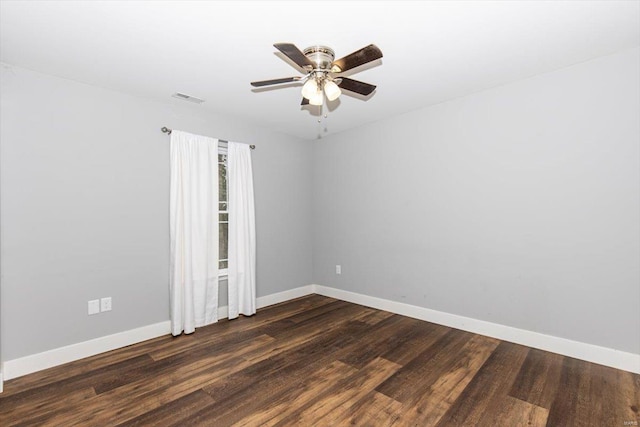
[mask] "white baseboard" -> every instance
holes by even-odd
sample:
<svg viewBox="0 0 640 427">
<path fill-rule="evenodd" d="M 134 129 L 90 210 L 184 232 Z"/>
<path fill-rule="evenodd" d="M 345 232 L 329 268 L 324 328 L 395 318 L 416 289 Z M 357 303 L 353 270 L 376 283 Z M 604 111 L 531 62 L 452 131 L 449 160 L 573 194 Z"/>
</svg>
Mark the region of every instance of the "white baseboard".
<svg viewBox="0 0 640 427">
<path fill-rule="evenodd" d="M 539 333 L 484 321 L 379 298 L 319 285 L 312 285 L 315 293 L 326 296 L 422 320 L 527 346 L 619 369 L 640 374 L 640 355 Z"/>
<path fill-rule="evenodd" d="M 257 308 L 265 307 L 314 293 L 414 318 L 551 352 L 640 374 L 640 355 L 538 333 L 425 308 L 319 285 L 308 285 L 297 288 L 257 298 Z M 9 380 L 24 375 L 161 336 L 170 334 L 170 320 L 154 324 L 27 356 L 4 362 L 0 375 L 0 393 L 2 390 L 2 380 Z M 219 319 L 226 318 L 228 314 L 228 307 L 219 307 Z"/>
<path fill-rule="evenodd" d="M 0 393 L 2 389 L 2 374 L 4 374 L 4 380 L 8 380 L 73 361 L 137 343 L 161 336 L 170 334 L 170 320 L 118 333 L 63 347 L 62 347 L 4 362 L 0 374 Z M 256 308 L 261 308 L 313 293 L 313 284 L 261 297 L 256 299 Z M 228 306 L 223 306 L 218 309 L 218 319 L 228 318 Z"/>
<path fill-rule="evenodd" d="M 315 293 L 315 285 L 307 285 L 304 286 L 281 292 L 260 297 L 257 298 L 257 309 L 272 305 L 287 301 Z"/>
<path fill-rule="evenodd" d="M 288 290 L 256 298 L 256 305 L 257 309 L 263 308 L 272 305 L 287 301 L 314 293 L 314 289 L 313 285 L 308 285 Z M 228 306 L 223 306 L 218 308 L 218 319 L 223 319 L 228 317 Z"/>
<path fill-rule="evenodd" d="M 122 332 L 62 347 L 4 362 L 3 371 L 6 381 L 11 379 L 90 356 L 130 345 L 170 333 L 170 321 L 162 322 Z"/>
</svg>

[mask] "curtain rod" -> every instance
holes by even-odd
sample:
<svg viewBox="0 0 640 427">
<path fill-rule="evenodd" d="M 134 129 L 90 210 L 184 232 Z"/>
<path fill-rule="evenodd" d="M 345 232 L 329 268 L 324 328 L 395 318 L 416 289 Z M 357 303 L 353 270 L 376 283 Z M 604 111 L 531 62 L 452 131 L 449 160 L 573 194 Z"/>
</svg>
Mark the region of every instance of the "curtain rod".
<svg viewBox="0 0 640 427">
<path fill-rule="evenodd" d="M 170 135 L 172 133 L 172 129 L 170 129 L 166 127 L 162 127 L 161 130 L 164 133 L 166 133 Z M 255 145 L 251 144 L 253 145 L 249 145 L 250 149 L 255 149 Z M 221 142 L 228 143 L 228 141 L 224 140 L 218 140 Z"/>
</svg>

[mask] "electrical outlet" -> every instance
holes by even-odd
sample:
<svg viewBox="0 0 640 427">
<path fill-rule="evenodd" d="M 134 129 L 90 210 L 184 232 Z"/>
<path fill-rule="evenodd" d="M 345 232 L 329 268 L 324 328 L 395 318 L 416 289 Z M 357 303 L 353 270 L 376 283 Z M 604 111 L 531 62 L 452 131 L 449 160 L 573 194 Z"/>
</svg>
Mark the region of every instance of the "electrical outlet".
<svg viewBox="0 0 640 427">
<path fill-rule="evenodd" d="M 97 314 L 100 312 L 100 300 L 95 299 L 97 300 L 92 300 L 88 301 L 88 315 L 92 315 Z"/>
<path fill-rule="evenodd" d="M 341 275 L 341 265 L 336 265 L 335 270 L 336 270 L 336 274 L 339 275 Z"/>
<path fill-rule="evenodd" d="M 101 298 L 100 303 L 100 310 L 101 312 L 110 311 L 112 310 L 112 298 L 110 297 L 104 297 L 106 298 Z"/>
</svg>

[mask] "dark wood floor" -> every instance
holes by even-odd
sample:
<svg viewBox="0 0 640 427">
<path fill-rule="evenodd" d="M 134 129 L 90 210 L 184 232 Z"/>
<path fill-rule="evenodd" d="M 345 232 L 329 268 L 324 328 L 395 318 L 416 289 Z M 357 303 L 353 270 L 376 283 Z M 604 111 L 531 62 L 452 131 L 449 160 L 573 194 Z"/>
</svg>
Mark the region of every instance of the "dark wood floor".
<svg viewBox="0 0 640 427">
<path fill-rule="evenodd" d="M 0 398 L 0 425 L 109 426 L 121 425 L 186 426 L 264 426 L 319 426 L 323 425 L 396 426 L 614 426 L 639 425 L 640 376 L 534 349 L 324 297 L 315 295 L 262 309 L 254 317 L 225 321 L 199 329 L 192 336 L 163 337 L 8 381 Z"/>
</svg>

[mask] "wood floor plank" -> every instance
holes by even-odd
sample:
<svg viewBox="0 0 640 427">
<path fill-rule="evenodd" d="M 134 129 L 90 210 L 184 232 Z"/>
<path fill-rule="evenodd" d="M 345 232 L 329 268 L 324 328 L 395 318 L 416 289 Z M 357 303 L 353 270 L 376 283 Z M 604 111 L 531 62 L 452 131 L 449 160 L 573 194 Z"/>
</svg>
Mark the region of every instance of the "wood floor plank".
<svg viewBox="0 0 640 427">
<path fill-rule="evenodd" d="M 343 362 L 360 369 L 376 358 L 381 356 L 398 347 L 399 343 L 397 337 L 409 334 L 415 327 L 415 323 L 402 316 L 396 315 L 384 318 L 376 323 L 371 323 L 363 322 L 363 324 L 368 326 L 368 333 L 361 338 L 357 346 L 354 346 L 353 350 L 343 356 L 340 360 Z"/>
<path fill-rule="evenodd" d="M 419 354 L 446 334 L 451 331 L 451 328 L 427 322 L 420 321 L 415 319 L 405 318 L 407 322 L 411 322 L 413 326 L 409 332 L 405 334 L 398 334 L 393 338 L 393 342 L 390 343 L 390 348 L 381 356 L 386 359 L 402 365 L 407 364 Z"/>
<path fill-rule="evenodd" d="M 263 411 L 255 411 L 244 417 L 233 425 L 237 427 L 246 426 L 271 426 L 276 424 L 286 417 L 293 408 L 305 407 L 316 401 L 320 391 L 330 387 L 342 378 L 349 376 L 357 372 L 357 369 L 338 361 L 333 361 L 326 367 L 322 368 L 312 374 L 292 385 L 290 392 L 279 397 L 277 401 L 272 401 Z"/>
<path fill-rule="evenodd" d="M 18 408 L 9 409 L 4 406 L 0 397 L 0 426 L 19 425 L 29 426 L 36 425 L 47 420 L 52 416 L 53 411 L 59 407 L 62 398 L 65 405 L 71 405 L 82 404 L 87 401 L 96 396 L 95 390 L 91 387 L 85 388 L 74 389 L 63 393 L 50 393 L 46 399 L 42 399 L 29 401 L 23 406 Z M 63 410 L 67 410 L 66 406 Z"/>
<path fill-rule="evenodd" d="M 623 423 L 627 422 L 631 425 L 634 420 L 640 425 L 640 375 L 618 370 L 617 371 L 617 379 L 612 386 L 615 387 L 621 397 L 618 402 L 619 413 L 622 415 Z"/>
<path fill-rule="evenodd" d="M 362 333 L 362 327 L 356 322 L 345 322 L 342 328 L 338 328 L 322 337 L 322 339 L 313 341 L 281 353 L 275 357 L 267 359 L 262 364 L 254 364 L 249 368 L 238 372 L 234 375 L 224 378 L 204 388 L 219 403 L 215 409 L 216 414 L 198 414 L 188 422 L 195 423 L 202 419 L 216 420 L 221 417 L 236 417 L 241 412 L 248 413 L 250 409 L 263 403 L 260 399 L 279 399 L 279 394 L 284 393 L 283 385 L 291 386 L 310 376 L 317 370 L 325 366 L 333 360 L 333 355 L 341 351 L 340 345 L 334 343 L 352 339 L 350 335 Z M 260 387 L 265 389 L 264 395 L 247 402 L 246 395 L 255 393 Z M 309 358 L 310 353 L 313 357 Z"/>
<path fill-rule="evenodd" d="M 364 426 L 377 426 L 384 427 L 398 425 L 412 425 L 399 421 L 404 413 L 403 405 L 395 400 L 374 390 L 363 396 L 346 411 L 344 411 L 340 417 L 334 417 L 335 425 Z"/>
<path fill-rule="evenodd" d="M 198 329 L 198 334 L 182 335 L 175 337 L 162 346 L 157 346 L 148 353 L 157 361 L 180 352 L 191 351 L 196 347 L 205 347 L 211 345 L 219 345 L 220 341 L 236 336 L 236 340 L 243 337 L 258 336 L 268 333 L 267 329 L 273 324 L 284 319 L 292 318 L 299 314 L 304 314 L 308 311 L 318 309 L 328 304 L 334 304 L 338 301 L 326 297 L 312 296 L 313 298 L 297 300 L 298 304 L 288 302 L 258 310 L 257 315 L 249 317 L 242 316 L 233 320 L 224 319 L 215 324 L 209 325 Z"/>
<path fill-rule="evenodd" d="M 363 332 L 367 326 L 361 322 L 353 322 L 352 319 L 362 312 L 361 307 L 356 305 L 351 305 L 325 315 L 320 321 L 305 321 L 291 326 L 286 330 L 273 334 L 275 340 L 272 349 L 268 349 L 266 354 L 256 353 L 245 356 L 246 361 L 255 363 L 279 353 L 293 349 L 310 357 L 320 351 L 328 351 L 324 346 L 328 345 L 332 348 L 340 348 L 349 344 L 359 336 L 358 331 Z M 338 332 L 345 327 L 350 328 L 348 333 Z M 329 344 L 321 344 L 326 341 L 331 342 Z"/>
<path fill-rule="evenodd" d="M 395 374 L 377 388 L 376 391 L 384 394 L 402 403 L 406 403 L 429 388 L 436 379 L 433 374 L 434 370 L 439 373 L 442 371 L 437 367 L 442 364 L 452 363 L 454 359 L 450 357 L 450 354 L 459 352 L 473 336 L 473 334 L 459 330 L 451 329 L 448 333 L 418 354 L 411 361 L 406 364 Z M 407 382 L 416 385 L 410 389 L 406 388 Z M 432 382 L 424 380 L 429 377 Z M 417 391 L 414 387 L 418 387 Z"/>
<path fill-rule="evenodd" d="M 531 349 L 528 354 L 519 373 L 508 395 L 538 406 L 549 409 L 560 384 L 560 377 L 563 360 L 563 356 L 536 349 Z"/>
<path fill-rule="evenodd" d="M 213 405 L 215 402 L 209 394 L 200 389 L 174 400 L 118 425 L 118 427 L 151 426 L 174 424 L 181 423 L 194 412 Z"/>
<path fill-rule="evenodd" d="M 615 369 L 592 363 L 590 367 L 591 371 L 589 377 L 590 383 L 589 388 L 590 392 L 587 396 L 583 396 L 583 416 L 587 419 L 595 419 L 600 420 L 607 425 L 624 425 L 632 421 L 640 421 L 637 411 L 633 411 L 634 406 L 636 409 L 640 403 L 638 399 L 638 387 L 634 393 L 634 387 L 620 387 L 620 385 L 625 383 L 625 379 L 620 378 L 621 372 Z M 634 374 L 627 373 L 626 377 L 631 378 Z"/>
<path fill-rule="evenodd" d="M 342 417 L 349 408 L 370 391 L 399 369 L 399 365 L 382 358 L 377 358 L 362 369 L 350 376 L 340 379 L 334 386 L 319 393 L 320 398 L 312 404 L 290 414 L 278 422 L 275 426 L 285 426 L 298 425 L 302 426 L 321 425 L 335 425 L 336 419 Z"/>
<path fill-rule="evenodd" d="M 503 400 L 497 412 L 488 416 L 481 418 L 478 424 L 480 426 L 492 427 L 497 426 L 522 427 L 543 427 L 547 425 L 548 409 L 514 398 L 510 396 L 506 396 Z"/>
<path fill-rule="evenodd" d="M 258 380 L 260 384 L 270 381 L 272 376 L 280 371 L 287 371 L 281 375 L 290 384 L 295 384 L 302 378 L 308 376 L 307 372 L 331 361 L 339 359 L 341 355 L 352 351 L 357 344 L 359 338 L 369 335 L 371 327 L 363 322 L 348 320 L 359 316 L 345 317 L 339 327 L 334 327 L 327 332 L 319 339 L 302 346 L 295 348 L 293 352 L 282 353 L 274 369 L 266 368 L 251 369 L 246 372 L 240 372 L 237 377 L 224 379 L 205 389 L 214 396 L 226 396 L 222 404 L 218 406 L 216 416 L 225 416 L 224 411 L 230 412 L 235 409 L 234 417 L 239 413 L 237 408 L 242 407 L 245 413 L 247 405 L 258 405 L 260 401 L 244 402 L 245 394 L 238 393 L 246 389 L 253 394 Z M 211 419 L 213 415 L 199 414 L 194 419 L 190 419 L 189 423 L 197 423 L 199 419 Z M 268 392 L 273 398 L 277 394 L 272 386 Z M 340 315 L 334 314 L 335 318 L 343 318 L 344 310 Z M 324 325 L 333 323 L 324 318 Z M 353 306 L 354 310 L 359 306 Z"/>
<path fill-rule="evenodd" d="M 192 426 L 356 425 L 361 426 L 451 426 L 455 425 L 508 426 L 526 425 L 577 426 L 636 425 L 640 403 L 640 375 L 585 362 L 317 295 L 259 310 L 255 316 L 221 321 L 187 336 L 162 337 L 5 382 L 5 392 L 0 395 L 0 426 L 108 426 L 115 425 Z"/>
<path fill-rule="evenodd" d="M 491 411 L 500 407 L 502 398 L 506 397 L 525 358 L 529 348 L 506 342 L 501 342 L 480 369 L 473 379 L 438 422 L 435 426 L 442 427 L 456 425 L 478 425 L 481 419 L 488 414 L 492 416 Z"/>
<path fill-rule="evenodd" d="M 142 343 L 103 353 L 83 359 L 67 363 L 63 365 L 50 368 L 31 374 L 20 377 L 4 383 L 4 389 L 0 397 L 7 397 L 17 393 L 22 393 L 27 390 L 33 388 L 40 388 L 61 381 L 65 381 L 70 377 L 81 375 L 112 364 L 119 363 L 138 356 L 147 354 L 147 345 L 156 346 L 162 343 L 166 343 L 167 337 L 165 336 L 146 341 Z"/>
<path fill-rule="evenodd" d="M 1 406 L 2 412 L 16 417 L 24 416 L 23 414 L 33 414 L 31 408 L 35 405 L 43 405 L 47 402 L 59 399 L 61 395 L 72 392 L 75 390 L 84 390 L 92 387 L 95 395 L 95 386 L 129 374 L 153 362 L 151 358 L 147 355 L 140 355 L 87 372 L 76 375 L 70 376 L 55 383 L 56 387 L 45 386 L 29 388 L 22 392 L 14 393 L 1 399 Z"/>
<path fill-rule="evenodd" d="M 371 325 L 375 325 L 380 322 L 392 316 L 396 316 L 395 314 L 387 311 L 373 310 L 374 311 L 361 319 L 361 320 L 366 323 Z"/>
<path fill-rule="evenodd" d="M 591 368 L 592 364 L 568 357 L 564 357 L 559 388 L 550 407 L 548 419 L 548 425 L 563 425 L 582 426 L 589 425 L 590 421 L 585 418 L 585 413 L 581 410 L 585 409 L 583 402 L 585 397 L 589 395 L 590 391 L 590 382 Z"/>
<path fill-rule="evenodd" d="M 403 424 L 410 425 L 431 426 L 436 424 L 463 392 L 479 370 L 498 345 L 500 341 L 486 337 L 475 335 L 459 349 L 455 358 L 448 357 L 434 358 L 426 363 L 431 367 L 427 373 L 420 381 L 420 388 L 411 393 L 405 394 L 401 420 Z"/>
<path fill-rule="evenodd" d="M 322 341 L 311 342 L 267 360 L 259 367 L 255 365 L 204 388 L 217 402 L 216 407 L 201 411 L 184 421 L 190 425 L 205 425 L 209 423 L 233 423 L 249 415 L 258 408 L 265 405 L 265 401 L 272 402 L 286 401 L 291 398 L 286 394 L 304 379 L 312 375 L 319 369 L 327 364 L 331 355 L 325 351 L 331 348 L 331 342 L 349 334 L 349 327 L 357 326 L 352 322 L 348 322 L 343 328 L 336 330 L 324 337 Z M 306 358 L 309 351 L 315 355 L 313 361 Z M 247 395 L 252 395 L 253 399 L 247 399 Z"/>
<path fill-rule="evenodd" d="M 115 419 L 123 422 L 199 389 L 215 380 L 215 375 L 225 375 L 237 369 L 238 364 L 235 356 L 227 353 L 208 356 L 196 355 L 190 361 L 184 354 L 178 363 L 172 363 L 166 359 L 162 361 L 157 362 L 159 367 L 153 380 L 143 378 L 104 393 L 79 405 L 72 405 L 59 410 L 52 411 L 48 424 L 53 426 L 68 425 L 107 425 Z M 264 336 L 255 339 L 236 351 L 241 355 L 246 352 L 257 351 L 261 346 L 268 345 L 272 338 Z M 128 401 L 136 401 L 145 403 L 137 405 L 121 405 Z"/>
<path fill-rule="evenodd" d="M 313 309 L 308 313 L 303 313 L 278 321 L 272 322 L 261 331 L 277 339 L 283 339 L 293 333 L 312 329 L 319 332 L 323 332 L 321 326 L 327 322 L 331 322 L 325 328 L 330 329 L 332 325 L 338 324 L 346 320 L 350 320 L 359 315 L 363 312 L 363 307 L 339 301 L 320 307 Z"/>
</svg>

